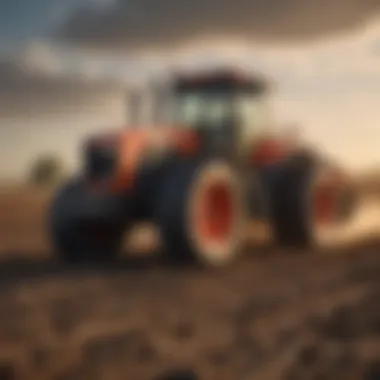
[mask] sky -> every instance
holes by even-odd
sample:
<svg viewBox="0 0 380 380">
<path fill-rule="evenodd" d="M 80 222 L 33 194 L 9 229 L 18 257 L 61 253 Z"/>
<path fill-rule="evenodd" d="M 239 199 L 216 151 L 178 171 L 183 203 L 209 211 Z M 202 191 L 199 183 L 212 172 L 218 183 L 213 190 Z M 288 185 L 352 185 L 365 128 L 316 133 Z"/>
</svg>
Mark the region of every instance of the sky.
<svg viewBox="0 0 380 380">
<path fill-rule="evenodd" d="M 275 91 L 273 95 L 274 110 L 278 123 L 285 125 L 295 123 L 301 127 L 306 139 L 324 147 L 329 154 L 355 170 L 380 165 L 380 24 L 379 20 L 380 0 L 111 0 L 0 0 L 0 146 L 12 163 L 7 169 L 7 174 L 25 166 L 31 155 L 45 146 L 71 158 L 78 140 L 91 130 L 102 126 L 119 125 L 123 122 L 123 94 L 128 85 L 160 73 L 173 65 L 196 67 L 222 62 L 238 64 L 263 73 L 275 81 Z M 14 157 L 15 146 L 24 153 Z"/>
</svg>

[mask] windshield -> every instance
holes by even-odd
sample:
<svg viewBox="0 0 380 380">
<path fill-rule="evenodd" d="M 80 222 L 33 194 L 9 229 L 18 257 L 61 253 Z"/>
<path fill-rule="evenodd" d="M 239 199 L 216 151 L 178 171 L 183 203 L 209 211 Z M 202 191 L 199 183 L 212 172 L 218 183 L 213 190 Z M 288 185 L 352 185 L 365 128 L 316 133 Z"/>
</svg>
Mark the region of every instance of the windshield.
<svg viewBox="0 0 380 380">
<path fill-rule="evenodd" d="M 269 105 L 264 97 L 259 95 L 246 93 L 237 94 L 190 92 L 186 92 L 176 96 L 174 107 L 174 118 L 176 122 L 188 128 L 196 128 L 200 126 L 206 126 L 211 129 L 217 129 L 223 127 L 230 121 L 234 124 L 239 126 L 238 133 L 243 140 L 250 140 L 267 132 L 268 128 L 272 123 L 270 118 L 271 114 Z"/>
<path fill-rule="evenodd" d="M 175 121 L 180 123 L 188 127 L 196 127 L 200 125 L 206 125 L 210 127 L 217 127 L 230 118 L 231 108 L 229 98 L 226 94 L 213 94 L 191 93 L 184 93 L 177 96 L 174 112 Z"/>
<path fill-rule="evenodd" d="M 258 135 L 265 134 L 272 123 L 271 116 L 271 111 L 270 107 L 268 103 L 265 99 L 260 96 L 257 96 L 248 94 L 246 95 L 240 95 L 237 97 L 236 108 L 237 115 L 239 119 L 241 126 L 242 132 L 245 137 L 251 138 Z"/>
</svg>

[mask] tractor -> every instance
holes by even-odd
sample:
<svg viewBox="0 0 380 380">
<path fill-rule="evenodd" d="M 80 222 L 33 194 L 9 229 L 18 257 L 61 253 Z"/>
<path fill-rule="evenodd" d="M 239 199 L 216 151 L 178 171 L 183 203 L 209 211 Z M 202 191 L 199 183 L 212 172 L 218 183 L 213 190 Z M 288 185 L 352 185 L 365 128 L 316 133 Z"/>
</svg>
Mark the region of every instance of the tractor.
<svg viewBox="0 0 380 380">
<path fill-rule="evenodd" d="M 242 250 L 244 225 L 252 218 L 267 220 L 271 224 L 276 244 L 292 247 L 311 247 L 319 244 L 318 235 L 320 230 L 333 230 L 348 223 L 355 209 L 356 196 L 348 176 L 338 167 L 304 145 L 279 136 L 271 131 L 270 106 L 268 99 L 269 86 L 265 78 L 229 68 L 209 72 L 181 73 L 173 75 L 169 84 L 170 106 L 165 120 L 154 122 L 151 128 L 130 128 L 90 136 L 84 141 L 81 171 L 57 190 L 51 206 L 49 224 L 52 240 L 62 260 L 73 262 L 88 260 L 116 260 L 121 250 L 124 234 L 135 224 L 142 221 L 151 221 L 159 231 L 163 247 L 161 255 L 172 262 L 193 262 L 210 267 L 224 266 L 236 259 Z"/>
</svg>

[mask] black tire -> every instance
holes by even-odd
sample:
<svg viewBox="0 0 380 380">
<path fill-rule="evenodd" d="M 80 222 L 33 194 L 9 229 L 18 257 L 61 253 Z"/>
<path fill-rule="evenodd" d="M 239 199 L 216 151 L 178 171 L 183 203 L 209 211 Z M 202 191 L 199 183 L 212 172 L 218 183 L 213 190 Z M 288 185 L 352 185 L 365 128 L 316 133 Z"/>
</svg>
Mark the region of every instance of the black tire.
<svg viewBox="0 0 380 380">
<path fill-rule="evenodd" d="M 324 170 L 330 170 L 330 168 L 323 163 L 316 160 L 305 160 L 301 158 L 295 157 L 287 162 L 282 169 L 275 188 L 272 194 L 272 221 L 274 234 L 276 242 L 280 245 L 304 248 L 320 247 L 320 243 L 316 237 L 315 226 L 313 222 L 312 209 L 312 195 L 313 187 L 320 173 Z M 356 204 L 356 195 L 347 183 L 347 185 L 342 192 L 337 206 L 340 210 L 337 209 L 334 225 L 336 226 L 345 224 L 350 219 Z"/>
<path fill-rule="evenodd" d="M 259 173 L 255 171 L 249 174 L 248 178 L 248 182 L 245 188 L 247 193 L 246 195 L 249 218 L 258 221 L 267 221 L 270 214 L 270 201 L 271 197 L 269 191 L 271 188 L 268 182 L 264 176 Z"/>
<path fill-rule="evenodd" d="M 304 247 L 312 244 L 312 238 L 309 229 L 308 217 L 309 217 L 306 197 L 313 177 L 314 165 L 289 163 L 284 166 L 276 187 L 272 195 L 272 222 L 275 239 L 279 245 Z"/>
<path fill-rule="evenodd" d="M 83 205 L 89 201 L 84 187 L 80 181 L 76 180 L 71 180 L 60 188 L 53 200 L 50 211 L 49 228 L 53 245 L 62 261 L 69 263 L 73 263 L 87 261 L 111 261 L 116 259 L 121 249 L 122 239 L 125 227 L 121 221 L 112 221 L 107 219 L 86 217 L 82 215 L 80 211 Z M 99 234 L 100 228 L 104 235 L 101 240 Z"/>
<path fill-rule="evenodd" d="M 190 162 L 179 164 L 169 170 L 164 179 L 158 195 L 155 216 L 155 220 L 158 226 L 163 244 L 163 257 L 172 264 L 183 264 L 196 263 L 208 267 L 218 267 L 225 266 L 232 262 L 238 256 L 241 239 L 241 226 L 244 216 L 244 210 L 238 177 L 229 164 L 220 160 L 212 160 L 201 163 Z M 220 257 L 201 239 L 196 239 L 189 224 L 189 216 L 191 205 L 191 200 L 197 189 L 202 187 L 204 182 L 217 180 L 218 175 L 224 178 L 232 190 L 234 206 L 234 220 L 231 235 L 226 245 L 220 248 Z M 219 173 L 212 168 L 220 168 Z M 199 195 L 203 193 L 200 189 Z"/>
</svg>

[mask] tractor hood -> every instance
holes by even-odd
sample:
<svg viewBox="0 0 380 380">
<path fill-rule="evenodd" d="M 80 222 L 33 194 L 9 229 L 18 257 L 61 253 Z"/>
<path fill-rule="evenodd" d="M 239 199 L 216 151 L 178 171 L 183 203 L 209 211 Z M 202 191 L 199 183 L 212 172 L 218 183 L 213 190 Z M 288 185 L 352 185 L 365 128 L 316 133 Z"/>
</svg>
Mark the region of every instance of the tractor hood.
<svg viewBox="0 0 380 380">
<path fill-rule="evenodd" d="M 95 134 L 85 141 L 86 162 L 94 162 L 93 157 L 101 155 L 105 150 L 108 158 L 112 152 L 113 162 L 107 166 L 106 176 L 102 170 L 102 181 L 97 177 L 97 182 L 102 182 L 106 186 L 110 186 L 117 192 L 129 189 L 133 186 L 140 165 L 144 162 L 154 160 L 164 156 L 169 152 L 175 152 L 183 156 L 191 156 L 197 152 L 199 142 L 197 134 L 193 131 L 168 126 L 122 130 L 107 133 Z"/>
<path fill-rule="evenodd" d="M 122 149 L 121 146 L 127 143 L 133 146 L 142 144 L 141 145 L 150 150 L 155 148 L 159 150 L 163 149 L 176 148 L 182 151 L 189 149 L 194 149 L 197 142 L 197 135 L 194 131 L 172 125 L 164 125 L 160 126 L 154 125 L 156 126 L 130 127 L 127 129 L 122 129 L 109 132 L 95 134 L 86 139 L 85 144 L 99 146 L 114 144 Z"/>
</svg>

